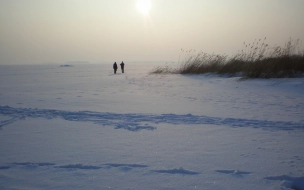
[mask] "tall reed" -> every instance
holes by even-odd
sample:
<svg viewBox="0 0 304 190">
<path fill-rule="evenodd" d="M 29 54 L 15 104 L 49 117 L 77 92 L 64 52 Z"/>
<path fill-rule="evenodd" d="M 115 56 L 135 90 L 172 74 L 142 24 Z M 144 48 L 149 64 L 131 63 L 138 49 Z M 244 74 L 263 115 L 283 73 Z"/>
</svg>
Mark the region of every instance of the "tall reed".
<svg viewBox="0 0 304 190">
<path fill-rule="evenodd" d="M 243 43 L 243 50 L 239 51 L 236 55 L 229 57 L 227 55 L 209 54 L 202 52 L 196 53 L 195 50 L 186 51 L 182 49 L 179 58 L 180 67 L 176 69 L 171 68 L 167 66 L 165 67 L 158 67 L 151 71 L 152 74 L 168 73 L 189 74 L 196 74 L 213 73 L 223 75 L 229 75 L 231 76 L 240 75 L 246 78 L 271 78 L 294 77 L 304 77 L 304 51 L 301 47 L 300 40 L 294 40 L 290 39 L 283 47 L 275 45 L 274 47 L 271 47 L 265 42 L 266 38 L 262 39 L 264 40 L 259 39 L 250 44 Z"/>
</svg>

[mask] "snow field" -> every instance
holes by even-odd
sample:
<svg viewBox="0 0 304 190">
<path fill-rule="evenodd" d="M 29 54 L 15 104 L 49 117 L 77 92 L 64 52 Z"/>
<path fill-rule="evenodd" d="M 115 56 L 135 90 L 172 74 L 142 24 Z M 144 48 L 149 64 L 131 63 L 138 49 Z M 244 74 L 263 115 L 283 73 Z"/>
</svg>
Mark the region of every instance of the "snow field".
<svg viewBox="0 0 304 190">
<path fill-rule="evenodd" d="M 0 81 L 0 189 L 304 189 L 303 113 L 304 109 L 303 101 L 304 79 L 258 80 L 240 81 L 236 78 L 231 78 L 203 75 L 199 76 L 165 75 L 148 75 L 148 71 L 155 65 L 126 64 L 125 74 L 113 75 L 109 65 L 76 65 L 72 67 L 61 67 L 53 65 L 43 66 L 1 66 Z"/>
</svg>

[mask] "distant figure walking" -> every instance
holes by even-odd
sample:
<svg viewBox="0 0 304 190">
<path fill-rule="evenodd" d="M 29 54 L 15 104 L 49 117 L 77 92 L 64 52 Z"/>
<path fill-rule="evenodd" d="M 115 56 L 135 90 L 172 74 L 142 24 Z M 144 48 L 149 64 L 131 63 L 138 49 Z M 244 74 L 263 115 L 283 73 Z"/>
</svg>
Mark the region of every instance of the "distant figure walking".
<svg viewBox="0 0 304 190">
<path fill-rule="evenodd" d="M 116 61 L 113 65 L 114 73 L 115 75 L 118 68 Z"/>
<path fill-rule="evenodd" d="M 124 72 L 124 65 L 125 65 L 123 61 L 122 62 L 121 64 L 120 64 L 122 72 L 123 74 Z"/>
</svg>

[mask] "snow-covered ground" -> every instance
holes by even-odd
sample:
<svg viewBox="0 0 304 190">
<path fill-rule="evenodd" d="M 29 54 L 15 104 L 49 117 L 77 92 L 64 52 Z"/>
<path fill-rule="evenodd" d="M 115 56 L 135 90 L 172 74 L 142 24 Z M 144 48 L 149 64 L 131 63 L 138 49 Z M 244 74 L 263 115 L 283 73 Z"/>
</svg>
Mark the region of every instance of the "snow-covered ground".
<svg viewBox="0 0 304 190">
<path fill-rule="evenodd" d="M 304 79 L 240 80 L 236 77 L 232 78 L 206 75 L 149 75 L 148 72 L 158 64 L 144 63 L 126 63 L 124 74 L 113 74 L 112 64 L 60 65 L 0 66 L 0 189 L 148 189 L 213 189 L 289 189 L 304 190 Z"/>
</svg>

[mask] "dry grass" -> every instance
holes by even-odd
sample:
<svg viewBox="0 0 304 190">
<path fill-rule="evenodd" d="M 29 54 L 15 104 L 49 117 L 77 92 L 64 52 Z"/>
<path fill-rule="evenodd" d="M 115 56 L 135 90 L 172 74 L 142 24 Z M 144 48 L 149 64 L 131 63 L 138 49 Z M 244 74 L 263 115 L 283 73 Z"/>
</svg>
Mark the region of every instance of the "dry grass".
<svg viewBox="0 0 304 190">
<path fill-rule="evenodd" d="M 152 74 L 166 74 L 170 73 L 189 74 L 195 74 L 214 73 L 216 74 L 233 76 L 241 74 L 245 78 L 280 78 L 303 77 L 304 71 L 304 50 L 300 48 L 300 41 L 291 39 L 282 47 L 278 46 L 270 47 L 265 42 L 266 38 L 263 40 L 257 40 L 250 44 L 244 43 L 243 50 L 239 51 L 235 56 L 229 57 L 225 55 L 208 54 L 203 52 L 197 53 L 191 50 L 187 51 L 182 50 L 180 57 L 179 57 L 180 68 L 175 69 L 167 67 L 158 67 L 151 71 Z"/>
</svg>

